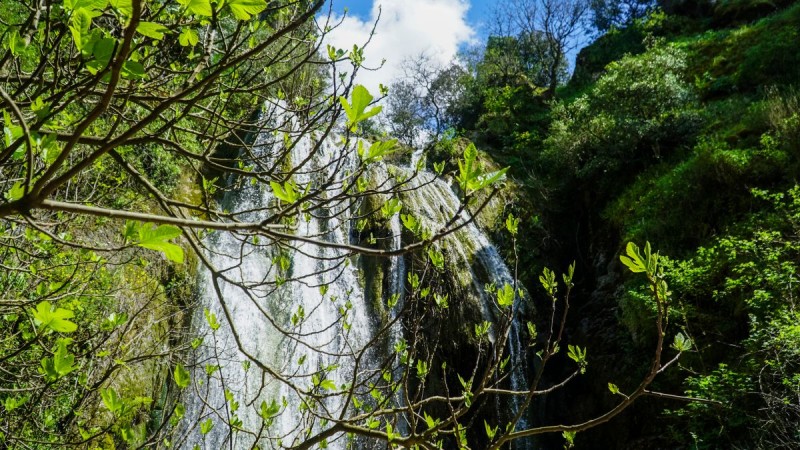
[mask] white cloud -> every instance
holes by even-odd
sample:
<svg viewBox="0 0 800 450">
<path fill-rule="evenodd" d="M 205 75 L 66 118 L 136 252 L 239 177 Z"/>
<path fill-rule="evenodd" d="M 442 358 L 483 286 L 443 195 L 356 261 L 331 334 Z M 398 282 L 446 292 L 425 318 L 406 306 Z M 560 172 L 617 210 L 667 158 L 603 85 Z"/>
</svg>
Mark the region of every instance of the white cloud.
<svg viewBox="0 0 800 450">
<path fill-rule="evenodd" d="M 385 63 L 381 69 L 376 71 L 360 70 L 356 82 L 366 86 L 372 93 L 377 94 L 379 82 L 387 85 L 402 75 L 402 63 L 405 59 L 425 53 L 434 63 L 445 64 L 452 60 L 461 44 L 474 40 L 475 32 L 468 24 L 465 17 L 470 4 L 463 0 L 374 0 L 369 18 L 363 20 L 357 17 L 345 17 L 343 23 L 326 38 L 327 43 L 341 49 L 352 49 L 354 44 L 361 46 L 366 42 L 380 11 L 380 20 L 377 26 L 375 35 L 364 51 L 366 67 L 377 67 L 385 59 Z M 352 67 L 341 67 L 349 71 Z"/>
</svg>

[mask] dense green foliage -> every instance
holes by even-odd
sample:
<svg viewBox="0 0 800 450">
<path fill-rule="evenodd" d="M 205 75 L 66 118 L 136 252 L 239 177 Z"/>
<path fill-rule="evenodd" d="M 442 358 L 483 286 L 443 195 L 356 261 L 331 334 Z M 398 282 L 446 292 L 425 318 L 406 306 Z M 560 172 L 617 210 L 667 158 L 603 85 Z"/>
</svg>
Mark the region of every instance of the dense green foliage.
<svg viewBox="0 0 800 450">
<path fill-rule="evenodd" d="M 0 448 L 117 448 L 155 445 L 157 436 L 182 416 L 182 407 L 170 374 L 189 346 L 186 330 L 195 287 L 196 260 L 186 242 L 199 236 L 176 225 L 175 219 L 219 219 L 210 199 L 215 183 L 202 177 L 203 169 L 229 169 L 232 161 L 210 156 L 225 142 L 234 148 L 264 97 L 285 90 L 297 95 L 287 102 L 299 108 L 309 107 L 309 97 L 324 84 L 299 65 L 317 55 L 308 21 L 322 3 L 273 4 L 269 12 L 263 0 L 204 1 L 70 0 L 62 2 L 3 1 L 0 6 L 0 85 L 3 137 L 0 147 L 0 362 Z M 301 26 L 293 46 L 281 41 L 279 52 L 270 46 Z M 293 85 L 305 77 L 304 90 Z"/>
<path fill-rule="evenodd" d="M 493 76 L 494 84 L 482 82 L 482 73 L 493 62 L 492 39 L 466 86 L 474 107 L 461 110 L 463 133 L 501 164 L 509 164 L 522 202 L 515 207 L 537 214 L 536 222 L 527 224 L 524 245 L 537 251 L 521 258 L 525 265 L 550 264 L 580 254 L 579 266 L 590 275 L 578 282 L 576 303 L 587 316 L 573 323 L 571 330 L 601 354 L 626 350 L 626 361 L 591 371 L 595 385 L 575 386 L 573 393 L 601 396 L 605 378 L 643 370 L 638 360 L 656 339 L 649 324 L 656 308 L 641 289 L 624 277 L 615 257 L 627 241 L 652 241 L 672 257 L 665 272 L 678 304 L 669 315 L 696 343 L 682 370 L 657 382 L 661 391 L 722 402 L 647 403 L 626 419 L 630 430 L 620 434 L 601 429 L 573 439 L 576 446 L 592 448 L 592 436 L 623 448 L 660 446 L 686 448 L 796 448 L 800 446 L 798 360 L 797 297 L 799 191 L 795 184 L 800 174 L 800 94 L 799 3 L 754 1 L 700 2 L 694 7 L 666 0 L 646 18 L 635 12 L 619 21 L 612 17 L 621 11 L 608 8 L 605 23 L 618 23 L 580 53 L 572 80 L 560 90 L 555 102 L 548 102 L 518 78 Z M 552 406 L 546 416 L 556 419 L 594 412 L 598 402 L 589 401 L 582 409 L 567 411 Z M 597 2 L 597 8 L 619 5 L 626 2 Z M 629 2 L 631 7 L 650 8 L 648 2 Z"/>
<path fill-rule="evenodd" d="M 587 348 L 567 342 L 564 330 L 575 265 L 559 278 L 550 270 L 541 271 L 540 282 L 551 304 L 549 328 L 520 322 L 521 310 L 529 308 L 527 294 L 473 233 L 456 243 L 450 237 L 472 224 L 471 212 L 492 208 L 513 245 L 520 228 L 514 216 L 503 214 L 491 195 L 510 170 L 492 163 L 473 145 L 453 146 L 455 161 L 433 167 L 456 182 L 453 186 L 410 168 L 384 164 L 398 149 L 397 139 L 366 140 L 382 107 L 353 77 L 364 61 L 363 49 L 321 48 L 331 26 L 319 17 L 324 1 L 204 0 L 69 0 L 53 2 L 16 0 L 0 3 L 0 107 L 3 113 L 3 139 L 0 148 L 0 317 L 0 448 L 182 448 L 259 447 L 304 449 L 336 443 L 341 448 L 446 448 L 476 445 L 496 449 L 539 434 L 561 434 L 568 440 L 601 422 L 543 427 L 527 420 L 549 361 L 564 357 L 570 367 L 561 384 L 587 373 Z M 474 103 L 487 127 L 497 134 L 522 128 L 501 110 L 518 95 L 504 86 L 513 81 L 531 99 L 539 95 L 536 83 L 548 83 L 542 94 L 551 99 L 563 72 L 563 44 L 573 33 L 585 1 L 574 1 L 565 16 L 548 15 L 549 32 L 497 40 L 479 69 L 480 83 L 503 90 L 504 102 L 497 103 L 493 94 Z M 616 416 L 645 393 L 660 370 L 690 348 L 682 333 L 668 349 L 667 312 L 672 303 L 663 271 L 665 259 L 650 248 L 630 244 L 623 262 L 650 285 L 658 338 L 640 386 L 620 394 L 619 404 L 606 417 Z M 381 281 L 391 256 L 408 258 L 400 284 Z M 484 271 L 504 269 L 480 292 L 473 262 L 482 258 Z M 525 351 L 536 354 L 537 366 L 525 364 Z M 444 96 L 449 90 L 432 83 L 430 91 Z M 560 21 L 568 31 L 553 40 Z M 251 279 L 250 264 L 264 270 Z"/>
<path fill-rule="evenodd" d="M 408 272 L 409 340 L 395 341 L 400 363 L 369 372 L 360 380 L 376 403 L 359 401 L 351 386 L 337 386 L 324 368 L 283 379 L 303 394 L 305 413 L 314 418 L 327 396 L 344 395 L 354 403 L 349 416 L 327 421 L 296 446 L 327 445 L 327 437 L 354 433 L 404 445 L 465 446 L 468 441 L 498 449 L 514 439 L 549 433 L 539 444 L 591 448 L 596 441 L 620 448 L 797 448 L 800 444 L 800 312 L 798 308 L 800 251 L 800 2 L 737 0 L 696 2 L 662 1 L 593 2 L 596 26 L 605 33 L 579 55 L 574 75 L 566 85 L 563 51 L 536 30 L 489 38 L 485 47 L 439 73 L 419 73 L 427 91 L 420 100 L 414 85 L 401 86 L 393 116 L 397 137 L 413 145 L 418 127 L 430 127 L 429 159 L 436 174 L 446 174 L 469 207 L 493 209 L 490 227 L 534 299 L 541 316 L 516 332 L 530 347 L 532 384 L 509 394 L 506 349 L 520 291 L 510 284 L 487 287 L 498 322 L 467 320 L 443 279 L 449 250 L 437 244 L 424 219 L 407 213 L 402 183 L 382 191 L 363 176 L 398 151 L 396 140 L 355 141 L 375 131 L 369 119 L 381 112 L 371 94 L 332 67 L 348 58 L 356 71 L 363 59 L 361 49 L 319 51 L 319 32 L 310 23 L 322 2 L 70 0 L 48 6 L 13 0 L 2 4 L 0 67 L 4 137 L 0 151 L 0 446 L 117 448 L 167 445 L 179 433 L 207 436 L 215 425 L 239 433 L 238 400 L 225 391 L 221 416 L 185 425 L 181 393 L 213 379 L 220 365 L 194 369 L 190 354 L 202 344 L 188 329 L 195 262 L 209 229 L 239 228 L 242 241 L 280 249 L 272 261 L 279 276 L 266 290 L 281 287 L 292 262 L 283 254 L 293 236 L 279 232 L 297 224 L 299 215 L 333 210 L 344 197 L 358 233 L 376 232 L 397 216 L 416 254 L 408 258 L 424 276 Z M 289 156 L 303 135 L 326 135 L 339 117 L 344 121 L 344 149 L 353 144 L 354 173 L 326 175 L 318 185 L 343 185 L 341 196 L 298 185 Z M 266 126 L 253 118 L 263 103 L 275 100 L 303 120 L 302 130 L 268 129 L 279 141 L 276 159 L 256 155 L 251 137 Z M 236 188 L 236 178 L 269 188 L 275 201 L 261 211 L 268 220 L 245 224 L 248 211 L 230 211 L 215 202 L 215 191 Z M 428 406 L 449 383 L 440 345 L 476 349 L 470 376 L 451 370 L 449 380 L 458 392 L 438 409 Z M 524 407 L 512 419 L 475 412 L 500 394 L 516 396 Z M 610 410 L 624 433 L 580 425 Z M 259 408 L 262 435 L 282 406 L 264 402 Z M 528 406 L 540 409 L 541 423 L 517 430 Z M 391 397 L 399 390 L 415 394 L 402 408 L 392 409 Z M 287 313 L 287 323 L 300 328 L 307 314 L 301 308 Z M 453 343 L 446 321 L 455 321 L 468 339 Z M 204 311 L 212 340 L 224 319 Z M 377 299 L 385 322 L 399 298 Z M 508 176 L 506 191 L 492 201 L 487 191 Z M 398 430 L 398 416 L 413 417 L 411 430 Z M 381 255 L 382 248 L 352 247 L 353 253 Z M 349 328 L 349 300 L 336 325 Z M 544 266 L 570 267 L 560 280 Z M 670 258 L 633 243 L 650 241 Z M 500 345 L 489 342 L 490 329 L 499 327 Z M 663 397 L 657 402 L 632 402 L 648 395 Z M 562 397 L 538 401 L 563 386 Z M 567 317 L 570 301 L 579 314 Z"/>
</svg>

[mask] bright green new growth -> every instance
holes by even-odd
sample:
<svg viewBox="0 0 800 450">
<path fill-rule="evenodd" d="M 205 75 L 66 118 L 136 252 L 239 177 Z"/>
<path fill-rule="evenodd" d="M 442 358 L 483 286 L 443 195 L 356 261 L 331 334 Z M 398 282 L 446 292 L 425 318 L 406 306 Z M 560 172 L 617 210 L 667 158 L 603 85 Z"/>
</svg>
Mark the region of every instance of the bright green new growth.
<svg viewBox="0 0 800 450">
<path fill-rule="evenodd" d="M 46 357 L 42 359 L 41 364 L 40 372 L 44 374 L 49 381 L 54 381 L 69 374 L 77 368 L 74 365 L 75 357 L 67 351 L 66 346 L 71 343 L 71 339 L 65 338 L 57 340 L 56 348 L 52 358 Z"/>
<path fill-rule="evenodd" d="M 157 40 L 161 40 L 167 34 L 171 32 L 168 28 L 161 24 L 153 22 L 143 22 L 138 23 L 137 32 L 143 35 Z"/>
<path fill-rule="evenodd" d="M 302 194 L 297 185 L 293 180 L 288 180 L 281 185 L 280 183 L 274 181 L 270 181 L 270 185 L 276 198 L 290 205 L 296 203 L 301 198 Z"/>
<path fill-rule="evenodd" d="M 503 308 L 507 308 L 513 305 L 515 297 L 515 293 L 514 288 L 511 284 L 506 283 L 502 288 L 498 288 L 496 292 L 498 305 Z"/>
<path fill-rule="evenodd" d="M 179 237 L 182 233 L 180 228 L 170 225 L 156 225 L 152 223 L 141 223 L 132 221 L 128 221 L 125 226 L 124 235 L 127 240 L 133 240 L 135 245 L 140 247 L 162 252 L 168 260 L 178 263 L 184 263 L 184 252 L 181 246 L 168 241 Z"/>
<path fill-rule="evenodd" d="M 348 119 L 347 126 L 352 131 L 357 131 L 359 123 L 372 117 L 381 112 L 383 106 L 378 106 L 367 110 L 367 107 L 373 102 L 373 97 L 365 87 L 361 85 L 356 85 L 353 89 L 350 103 L 343 97 L 338 97 Z"/>
<path fill-rule="evenodd" d="M 73 332 L 77 329 L 77 325 L 67 319 L 74 318 L 74 313 L 68 309 L 54 307 L 49 301 L 44 301 L 39 303 L 35 309 L 31 311 L 36 323 L 44 328 L 48 328 L 56 332 L 69 333 Z"/>
<path fill-rule="evenodd" d="M 252 16 L 258 14 L 268 7 L 264 0 L 227 0 L 227 4 L 236 19 L 243 20 L 250 20 Z"/>
<path fill-rule="evenodd" d="M 173 378 L 176 384 L 179 388 L 183 389 L 189 386 L 191 380 L 190 373 L 184 368 L 182 364 L 178 363 L 175 368 L 173 374 Z"/>
<path fill-rule="evenodd" d="M 465 194 L 469 195 L 495 183 L 503 179 L 509 167 L 500 170 L 486 173 L 477 161 L 477 150 L 474 144 L 470 143 L 465 150 L 463 159 L 458 161 L 459 173 L 456 178 L 462 190 Z"/>
<path fill-rule="evenodd" d="M 364 145 L 364 140 L 359 140 L 357 150 L 359 156 L 365 164 L 381 161 L 386 156 L 396 151 L 398 147 L 398 141 L 395 139 L 384 141 L 378 141 L 372 144 L 367 149 Z"/>
<path fill-rule="evenodd" d="M 582 348 L 578 346 L 568 345 L 568 352 L 567 356 L 578 364 L 581 374 L 585 373 L 588 363 L 586 359 L 587 353 L 586 348 Z"/>
<path fill-rule="evenodd" d="M 402 202 L 397 198 L 392 198 L 382 205 L 381 210 L 383 217 L 388 219 L 401 211 L 403 206 Z"/>
<path fill-rule="evenodd" d="M 124 405 L 123 400 L 119 397 L 117 393 L 113 388 L 109 387 L 110 388 L 101 389 L 101 398 L 104 405 L 111 412 L 116 414 L 121 411 Z"/>
</svg>

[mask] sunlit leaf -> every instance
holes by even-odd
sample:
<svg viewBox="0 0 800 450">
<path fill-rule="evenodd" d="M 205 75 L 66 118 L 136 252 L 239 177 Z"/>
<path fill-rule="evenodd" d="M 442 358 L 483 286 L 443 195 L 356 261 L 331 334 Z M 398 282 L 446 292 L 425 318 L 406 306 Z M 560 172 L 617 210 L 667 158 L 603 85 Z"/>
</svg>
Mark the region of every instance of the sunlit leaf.
<svg viewBox="0 0 800 450">
<path fill-rule="evenodd" d="M 192 46 L 196 45 L 199 41 L 198 35 L 196 31 L 190 28 L 184 28 L 179 37 L 179 42 L 181 46 Z"/>
<path fill-rule="evenodd" d="M 381 106 L 374 107 L 368 111 L 366 109 L 370 104 L 374 98 L 364 86 L 360 85 L 356 85 L 353 90 L 351 96 L 351 101 L 349 102 L 343 97 L 338 98 L 348 118 L 348 126 L 351 130 L 355 130 L 358 123 L 378 114 L 382 110 Z"/>
<path fill-rule="evenodd" d="M 122 409 L 123 405 L 123 402 L 120 398 L 117 393 L 113 388 L 109 387 L 110 388 L 101 389 L 101 396 L 103 404 L 112 412 L 116 412 Z"/>
<path fill-rule="evenodd" d="M 5 193 L 6 199 L 10 201 L 14 201 L 19 199 L 23 197 L 24 193 L 24 187 L 22 182 L 18 182 L 13 185 L 9 191 Z"/>
<path fill-rule="evenodd" d="M 70 318 L 74 317 L 74 313 L 70 310 L 62 308 L 55 308 L 49 301 L 43 301 L 37 305 L 36 309 L 31 311 L 35 322 L 43 327 L 49 328 L 58 332 L 68 333 L 73 332 L 77 329 L 77 325 L 73 322 L 69 321 Z"/>
<path fill-rule="evenodd" d="M 184 254 L 183 249 L 178 245 L 168 241 L 179 237 L 182 233 L 179 227 L 168 225 L 155 226 L 150 223 L 146 223 L 138 228 L 138 241 L 136 245 L 145 248 L 162 252 L 171 261 L 181 263 L 184 261 Z"/>
<path fill-rule="evenodd" d="M 60 376 L 64 376 L 75 370 L 74 363 L 75 358 L 74 355 L 70 354 L 66 348 L 71 339 L 59 339 L 56 350 L 53 357 L 53 366 L 55 370 Z"/>
<path fill-rule="evenodd" d="M 137 32 L 143 35 L 157 40 L 161 40 L 165 34 L 171 32 L 168 28 L 161 24 L 154 22 L 146 22 L 144 21 L 139 23 L 137 27 Z"/>
<path fill-rule="evenodd" d="M 126 61 L 123 66 L 123 74 L 125 78 L 134 79 L 144 78 L 145 74 L 145 70 L 143 65 L 137 61 Z"/>
<path fill-rule="evenodd" d="M 111 0 L 110 2 L 112 7 L 118 10 L 123 16 L 128 17 L 132 15 L 133 11 L 132 0 Z"/>
<path fill-rule="evenodd" d="M 209 0 L 178 0 L 179 3 L 184 6 L 189 13 L 192 14 L 209 17 L 213 15 L 213 11 Z"/>
<path fill-rule="evenodd" d="M 71 10 L 86 9 L 90 11 L 100 11 L 104 9 L 109 4 L 108 0 L 64 0 L 64 7 Z"/>
<path fill-rule="evenodd" d="M 228 0 L 227 4 L 236 18 L 240 20 L 249 20 L 253 14 L 255 15 L 266 9 L 267 3 L 263 0 Z"/>
<path fill-rule="evenodd" d="M 173 377 L 176 384 L 179 388 L 183 389 L 189 386 L 191 379 L 189 372 L 179 363 L 178 363 L 175 368 L 173 373 Z"/>
</svg>

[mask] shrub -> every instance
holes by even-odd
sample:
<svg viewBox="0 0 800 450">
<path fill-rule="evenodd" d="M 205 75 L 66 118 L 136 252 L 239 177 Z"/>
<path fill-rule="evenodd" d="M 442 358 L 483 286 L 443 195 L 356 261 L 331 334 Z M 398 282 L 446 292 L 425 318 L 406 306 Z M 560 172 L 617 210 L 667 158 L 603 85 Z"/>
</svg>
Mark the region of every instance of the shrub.
<svg viewBox="0 0 800 450">
<path fill-rule="evenodd" d="M 630 174 L 658 160 L 693 132 L 697 116 L 690 110 L 695 100 L 692 88 L 684 79 L 683 73 L 686 67 L 685 55 L 681 51 L 669 46 L 658 46 L 639 56 L 629 56 L 608 65 L 606 72 L 589 92 L 569 103 L 561 103 L 554 106 L 550 137 L 546 139 L 545 157 L 555 163 L 567 167 L 580 179 L 590 181 L 598 178 L 613 179 L 619 175 Z"/>
</svg>

